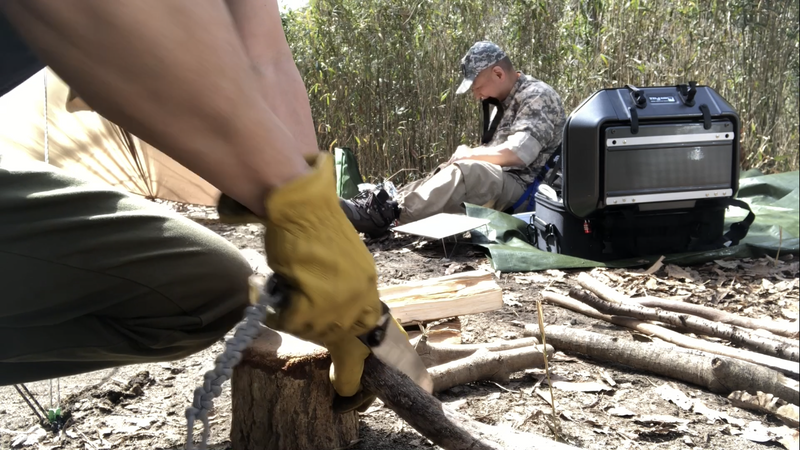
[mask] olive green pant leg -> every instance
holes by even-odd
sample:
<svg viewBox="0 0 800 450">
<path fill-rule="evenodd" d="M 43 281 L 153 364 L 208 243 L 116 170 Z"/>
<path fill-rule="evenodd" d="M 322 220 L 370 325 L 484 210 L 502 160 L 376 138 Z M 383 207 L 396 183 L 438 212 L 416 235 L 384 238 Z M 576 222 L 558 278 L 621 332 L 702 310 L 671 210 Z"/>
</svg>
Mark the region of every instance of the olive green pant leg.
<svg viewBox="0 0 800 450">
<path fill-rule="evenodd" d="M 42 163 L 0 163 L 0 343 L 0 385 L 40 380 L 129 364 L 177 359 L 209 347 L 239 322 L 247 303 L 247 277 L 253 272 L 237 248 L 215 233 L 148 200 L 79 179 Z"/>
<path fill-rule="evenodd" d="M 401 212 L 398 222 L 404 224 L 423 219 L 440 213 L 465 214 L 463 203 L 469 203 L 493 209 L 502 210 L 512 205 L 524 192 L 524 187 L 514 178 L 497 165 L 481 161 L 465 160 L 445 166 L 424 179 L 419 180 L 402 187 L 399 191 L 398 199 L 401 205 Z"/>
</svg>

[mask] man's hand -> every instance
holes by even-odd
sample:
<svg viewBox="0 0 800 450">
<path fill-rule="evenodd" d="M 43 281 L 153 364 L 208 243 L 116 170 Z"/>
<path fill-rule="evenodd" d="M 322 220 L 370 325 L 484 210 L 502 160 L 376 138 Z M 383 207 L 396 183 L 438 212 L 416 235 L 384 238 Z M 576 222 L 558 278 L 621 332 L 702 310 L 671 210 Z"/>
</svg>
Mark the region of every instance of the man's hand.
<svg viewBox="0 0 800 450">
<path fill-rule="evenodd" d="M 381 308 L 377 288 L 377 275 L 373 258 L 342 210 L 335 189 L 333 159 L 328 153 L 319 153 L 311 172 L 277 188 L 266 200 L 265 243 L 268 264 L 276 273 L 286 279 L 294 290 L 291 303 L 278 317 L 270 318 L 276 328 L 304 339 L 325 345 L 339 342 L 346 337 L 360 334 L 372 328 L 378 320 Z"/>
<path fill-rule="evenodd" d="M 287 306 L 267 317 L 267 326 L 326 347 L 330 351 L 333 363 L 330 377 L 337 394 L 348 398 L 359 391 L 364 361 L 370 351 L 357 337 L 375 326 L 382 310 L 377 289 L 377 274 L 373 258 L 342 210 L 335 189 L 333 158 L 327 153 L 320 153 L 312 162 L 313 166 L 309 173 L 275 189 L 265 201 L 266 218 L 258 218 L 245 208 L 226 197 L 221 200 L 218 209 L 222 222 L 249 222 L 257 220 L 265 224 L 265 247 L 268 266 L 288 284 L 290 291 Z"/>
<path fill-rule="evenodd" d="M 448 165 L 460 160 L 469 159 L 473 154 L 473 148 L 463 144 L 458 146 L 456 150 L 451 157 L 447 164 Z"/>
</svg>

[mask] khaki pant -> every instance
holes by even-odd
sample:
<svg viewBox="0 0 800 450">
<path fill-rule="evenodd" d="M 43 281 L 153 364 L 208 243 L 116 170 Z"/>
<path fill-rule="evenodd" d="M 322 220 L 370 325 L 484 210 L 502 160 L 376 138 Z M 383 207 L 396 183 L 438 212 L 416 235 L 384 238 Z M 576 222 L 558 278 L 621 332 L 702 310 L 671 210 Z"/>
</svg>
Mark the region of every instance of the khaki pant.
<svg viewBox="0 0 800 450">
<path fill-rule="evenodd" d="M 150 201 L 99 185 L 92 184 L 42 163 L 0 163 L 0 345 L 0 385 L 47 379 L 129 364 L 177 359 L 209 347 L 238 323 L 247 304 L 247 278 L 253 271 L 235 246 L 213 232 Z"/>
<path fill-rule="evenodd" d="M 467 160 L 456 162 L 439 169 L 426 178 L 408 184 L 399 189 L 398 200 L 402 208 L 398 223 L 403 224 L 413 222 L 440 213 L 464 214 L 465 210 L 463 203 L 470 203 L 501 211 L 513 205 L 524 193 L 525 189 L 518 180 L 504 171 L 500 166 L 480 161 Z"/>
</svg>

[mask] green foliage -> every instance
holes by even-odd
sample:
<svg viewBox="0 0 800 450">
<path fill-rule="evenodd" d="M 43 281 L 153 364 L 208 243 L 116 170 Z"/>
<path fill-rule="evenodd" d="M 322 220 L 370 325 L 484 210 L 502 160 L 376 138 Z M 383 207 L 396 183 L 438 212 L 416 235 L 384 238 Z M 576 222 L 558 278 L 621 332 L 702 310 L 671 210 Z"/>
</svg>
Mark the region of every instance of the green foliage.
<svg viewBox="0 0 800 450">
<path fill-rule="evenodd" d="M 798 2 L 771 0 L 489 0 L 311 0 L 309 7 L 284 14 L 283 25 L 309 94 L 321 148 L 352 147 L 364 175 L 388 176 L 399 172 L 412 179 L 436 166 L 461 143 L 472 144 L 477 140 L 480 123 L 480 107 L 466 95 L 453 95 L 460 80 L 459 60 L 474 41 L 490 38 L 506 49 L 517 68 L 550 84 L 561 94 L 568 112 L 597 89 L 625 85 L 672 85 L 692 80 L 715 88 L 740 114 L 743 126 L 743 169 L 756 168 L 766 171 L 798 170 L 798 91 L 800 80 Z"/>
</svg>

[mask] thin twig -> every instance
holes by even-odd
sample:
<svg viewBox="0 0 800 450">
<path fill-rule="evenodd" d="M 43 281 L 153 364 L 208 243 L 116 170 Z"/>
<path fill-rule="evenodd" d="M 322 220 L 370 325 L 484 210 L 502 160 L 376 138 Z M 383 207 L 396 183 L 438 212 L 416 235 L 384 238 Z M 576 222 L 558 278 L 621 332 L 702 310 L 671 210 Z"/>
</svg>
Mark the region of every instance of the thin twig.
<svg viewBox="0 0 800 450">
<path fill-rule="evenodd" d="M 780 255 L 780 251 L 782 247 L 782 226 L 779 225 L 779 244 L 775 259 L 774 260 L 774 267 L 777 267 L 778 261 Z"/>
<path fill-rule="evenodd" d="M 549 387 L 552 411 L 554 423 L 554 427 L 553 430 L 555 439 L 558 440 L 558 436 L 559 420 L 556 412 L 555 401 L 552 384 L 550 377 L 550 373 L 547 354 L 545 349 L 543 353 L 545 370 L 545 374 L 547 378 Z M 543 313 L 541 301 L 537 300 L 538 319 L 542 342 L 542 346 L 546 349 L 546 343 L 545 329 L 543 319 Z"/>
<path fill-rule="evenodd" d="M 491 381 L 488 381 L 491 383 L 495 385 L 502 390 L 512 393 L 519 393 L 519 391 L 517 391 L 503 387 L 503 386 L 495 382 Z"/>
</svg>

